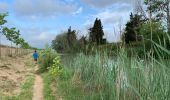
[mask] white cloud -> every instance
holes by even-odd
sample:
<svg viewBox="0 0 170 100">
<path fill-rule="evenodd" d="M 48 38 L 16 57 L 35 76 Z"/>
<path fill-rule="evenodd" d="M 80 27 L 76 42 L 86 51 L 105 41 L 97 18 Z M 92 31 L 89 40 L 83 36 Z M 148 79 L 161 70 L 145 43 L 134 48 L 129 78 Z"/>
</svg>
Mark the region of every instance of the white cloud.
<svg viewBox="0 0 170 100">
<path fill-rule="evenodd" d="M 0 12 L 7 12 L 8 10 L 8 4 L 1 2 L 0 3 Z"/>
<path fill-rule="evenodd" d="M 72 3 L 65 2 L 60 0 L 15 0 L 13 6 L 14 6 L 14 10 L 16 14 L 16 15 L 23 16 L 28 16 L 32 17 L 30 16 L 46 17 L 53 16 L 57 16 L 61 14 L 71 14 L 77 10 L 77 5 L 76 5 Z"/>
<path fill-rule="evenodd" d="M 105 36 L 109 42 L 115 42 L 120 41 L 121 35 L 120 37 L 119 24 L 121 24 L 122 30 L 123 32 L 123 27 L 124 29 L 126 23 L 129 19 L 129 15 L 133 10 L 133 9 L 130 5 L 126 4 L 123 4 L 118 6 L 118 5 L 113 8 L 109 8 L 101 11 L 96 14 L 92 15 L 87 18 L 87 20 L 84 25 L 87 26 L 92 26 L 94 22 L 95 19 L 97 18 L 101 19 L 103 27 L 105 34 Z M 115 27 L 115 31 L 114 29 Z"/>
<path fill-rule="evenodd" d="M 119 3 L 120 4 L 125 3 L 129 4 L 133 3 L 134 0 L 82 0 L 80 1 L 92 7 L 97 8 L 104 8 L 112 6 L 114 4 Z"/>
<path fill-rule="evenodd" d="M 21 37 L 23 37 L 25 41 L 29 43 L 29 45 L 34 46 L 32 47 L 44 48 L 45 44 L 49 44 L 49 46 L 52 40 L 53 40 L 56 35 L 57 34 L 51 34 L 47 32 L 43 32 L 39 33 L 32 32 L 32 33 L 21 34 Z M 1 42 L 2 44 L 10 46 L 11 44 L 12 43 L 8 40 L 7 40 L 5 36 L 2 36 L 1 38 Z M 14 46 L 15 46 L 14 42 L 13 45 Z M 22 29 L 21 31 L 23 31 Z"/>
<path fill-rule="evenodd" d="M 82 13 L 83 9 L 83 7 L 81 7 L 75 12 L 73 12 L 73 16 L 74 15 Z"/>
<path fill-rule="evenodd" d="M 53 29 L 54 28 L 43 27 L 45 28 L 37 27 L 24 27 L 21 26 L 17 28 L 20 29 L 21 37 L 25 39 L 24 40 L 30 44 L 31 46 L 40 48 L 44 48 L 44 47 L 46 43 L 50 45 L 51 41 L 54 39 L 57 34 L 58 31 Z M 6 43 L 6 41 L 5 41 L 1 43 Z"/>
<path fill-rule="evenodd" d="M 43 32 L 39 34 L 35 37 L 33 39 L 41 41 L 47 40 L 49 38 L 47 33 Z"/>
<path fill-rule="evenodd" d="M 120 20 L 126 21 L 130 18 L 128 17 L 130 13 L 132 10 L 131 8 L 131 10 L 128 8 L 126 9 L 128 9 L 130 10 L 126 10 L 128 11 L 121 9 L 123 10 L 108 9 L 105 10 L 96 14 L 89 16 L 87 21 L 86 21 L 84 25 L 88 26 L 93 24 L 93 23 L 95 19 L 96 18 L 102 19 L 100 20 L 105 24 L 109 25 L 112 24 L 110 25 L 117 24 L 121 21 Z M 122 7 L 123 9 L 123 6 Z"/>
<path fill-rule="evenodd" d="M 47 32 L 43 32 L 39 33 L 32 33 L 31 37 L 29 37 L 28 42 L 32 45 L 36 47 L 38 47 L 43 48 L 45 44 L 49 44 L 50 46 L 51 41 L 54 39 L 55 35 L 56 34 L 51 34 Z"/>
<path fill-rule="evenodd" d="M 8 40 L 7 40 L 5 36 L 0 34 L 1 36 L 1 44 L 10 46 L 11 44 L 12 43 Z"/>
</svg>

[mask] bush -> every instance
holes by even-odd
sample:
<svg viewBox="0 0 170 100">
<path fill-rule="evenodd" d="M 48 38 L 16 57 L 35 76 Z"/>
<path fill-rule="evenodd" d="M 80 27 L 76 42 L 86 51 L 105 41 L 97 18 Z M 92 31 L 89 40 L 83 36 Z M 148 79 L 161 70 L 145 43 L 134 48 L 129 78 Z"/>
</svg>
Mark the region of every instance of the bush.
<svg viewBox="0 0 170 100">
<path fill-rule="evenodd" d="M 43 73 L 43 72 L 47 71 L 47 68 L 51 66 L 52 66 L 53 62 L 53 60 L 56 56 L 56 54 L 50 47 L 46 46 L 46 49 L 40 52 L 39 61 L 38 60 L 39 68 L 39 72 Z"/>
<path fill-rule="evenodd" d="M 62 73 L 62 67 L 61 63 L 60 58 L 58 55 L 53 61 L 53 63 L 51 67 L 48 67 L 49 73 L 52 77 L 54 79 L 61 75 Z"/>
</svg>

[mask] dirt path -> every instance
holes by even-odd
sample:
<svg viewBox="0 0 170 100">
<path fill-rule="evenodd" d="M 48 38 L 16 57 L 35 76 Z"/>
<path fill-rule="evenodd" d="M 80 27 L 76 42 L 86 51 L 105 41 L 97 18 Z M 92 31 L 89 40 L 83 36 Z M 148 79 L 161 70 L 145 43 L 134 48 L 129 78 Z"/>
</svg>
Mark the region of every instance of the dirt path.
<svg viewBox="0 0 170 100">
<path fill-rule="evenodd" d="M 33 93 L 33 99 L 31 100 L 43 100 L 43 80 L 41 76 L 40 75 L 36 75 L 35 78 L 34 88 Z"/>
</svg>

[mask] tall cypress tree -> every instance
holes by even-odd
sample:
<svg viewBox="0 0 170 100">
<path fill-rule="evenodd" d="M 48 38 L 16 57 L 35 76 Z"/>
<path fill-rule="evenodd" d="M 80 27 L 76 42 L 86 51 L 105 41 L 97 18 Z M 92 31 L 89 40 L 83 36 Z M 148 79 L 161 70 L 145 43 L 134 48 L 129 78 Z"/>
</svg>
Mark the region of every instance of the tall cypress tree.
<svg viewBox="0 0 170 100">
<path fill-rule="evenodd" d="M 142 19 L 141 21 L 141 16 L 137 15 L 136 13 L 134 16 L 132 12 L 130 16 L 130 20 L 131 21 L 127 22 L 125 30 L 125 42 L 128 43 L 131 41 L 138 41 L 138 35 L 140 30 L 140 26 Z"/>
<path fill-rule="evenodd" d="M 103 35 L 104 37 L 103 27 L 100 19 L 96 18 L 96 19 L 92 28 L 89 29 L 90 33 L 89 31 L 90 37 L 89 38 L 91 43 L 97 43 L 95 44 L 99 45 L 103 43 Z"/>
</svg>

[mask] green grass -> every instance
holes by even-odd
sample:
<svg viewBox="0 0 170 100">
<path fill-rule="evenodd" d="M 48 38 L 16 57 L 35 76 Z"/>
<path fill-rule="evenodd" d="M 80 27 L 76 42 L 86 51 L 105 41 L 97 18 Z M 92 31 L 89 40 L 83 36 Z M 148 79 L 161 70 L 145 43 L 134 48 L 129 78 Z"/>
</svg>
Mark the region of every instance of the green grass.
<svg viewBox="0 0 170 100">
<path fill-rule="evenodd" d="M 66 75 L 70 75 L 67 79 L 61 78 L 57 81 L 58 88 L 64 100 L 145 100 L 149 99 L 154 100 L 166 100 L 170 99 L 170 67 L 167 66 L 170 64 L 170 59 L 164 60 L 166 59 L 156 59 L 152 56 L 148 55 L 146 59 L 140 58 L 137 56 L 129 57 L 125 49 L 118 52 L 116 57 L 111 58 L 107 55 L 101 55 L 97 52 L 96 55 L 90 55 L 79 54 L 69 60 L 63 60 L 69 63 L 65 63 Z"/>
<path fill-rule="evenodd" d="M 15 96 L 2 96 L 0 99 L 1 100 L 32 100 L 33 92 L 34 77 L 35 76 L 28 76 L 26 79 L 25 83 L 21 86 L 21 93 L 19 95 Z"/>
<path fill-rule="evenodd" d="M 170 59 L 168 59 L 170 52 L 167 48 L 160 44 L 155 43 L 151 41 L 153 48 L 152 52 L 149 51 L 141 54 L 142 58 L 137 52 L 136 54 L 136 49 L 132 50 L 129 48 L 123 48 L 113 52 L 117 55 L 108 55 L 108 53 L 102 52 L 104 53 L 93 51 L 96 52 L 91 54 L 86 55 L 82 53 L 79 54 L 62 57 L 63 70 L 63 74 L 58 78 L 54 82 L 48 75 L 47 86 L 47 91 L 50 85 L 55 83 L 56 84 L 54 88 L 59 91 L 57 95 L 61 95 L 63 100 L 169 100 L 170 98 L 170 66 L 169 68 L 170 63 Z M 50 90 L 45 93 L 51 94 L 53 92 Z M 129 52 L 131 52 L 130 57 Z M 170 36 L 169 39 L 170 42 Z"/>
<path fill-rule="evenodd" d="M 44 91 L 43 95 L 44 93 L 44 100 L 56 100 L 55 97 L 54 95 L 53 97 L 53 92 L 51 86 L 51 85 L 53 81 L 49 74 L 47 73 L 43 73 L 42 75 L 44 83 L 43 93 Z"/>
</svg>

